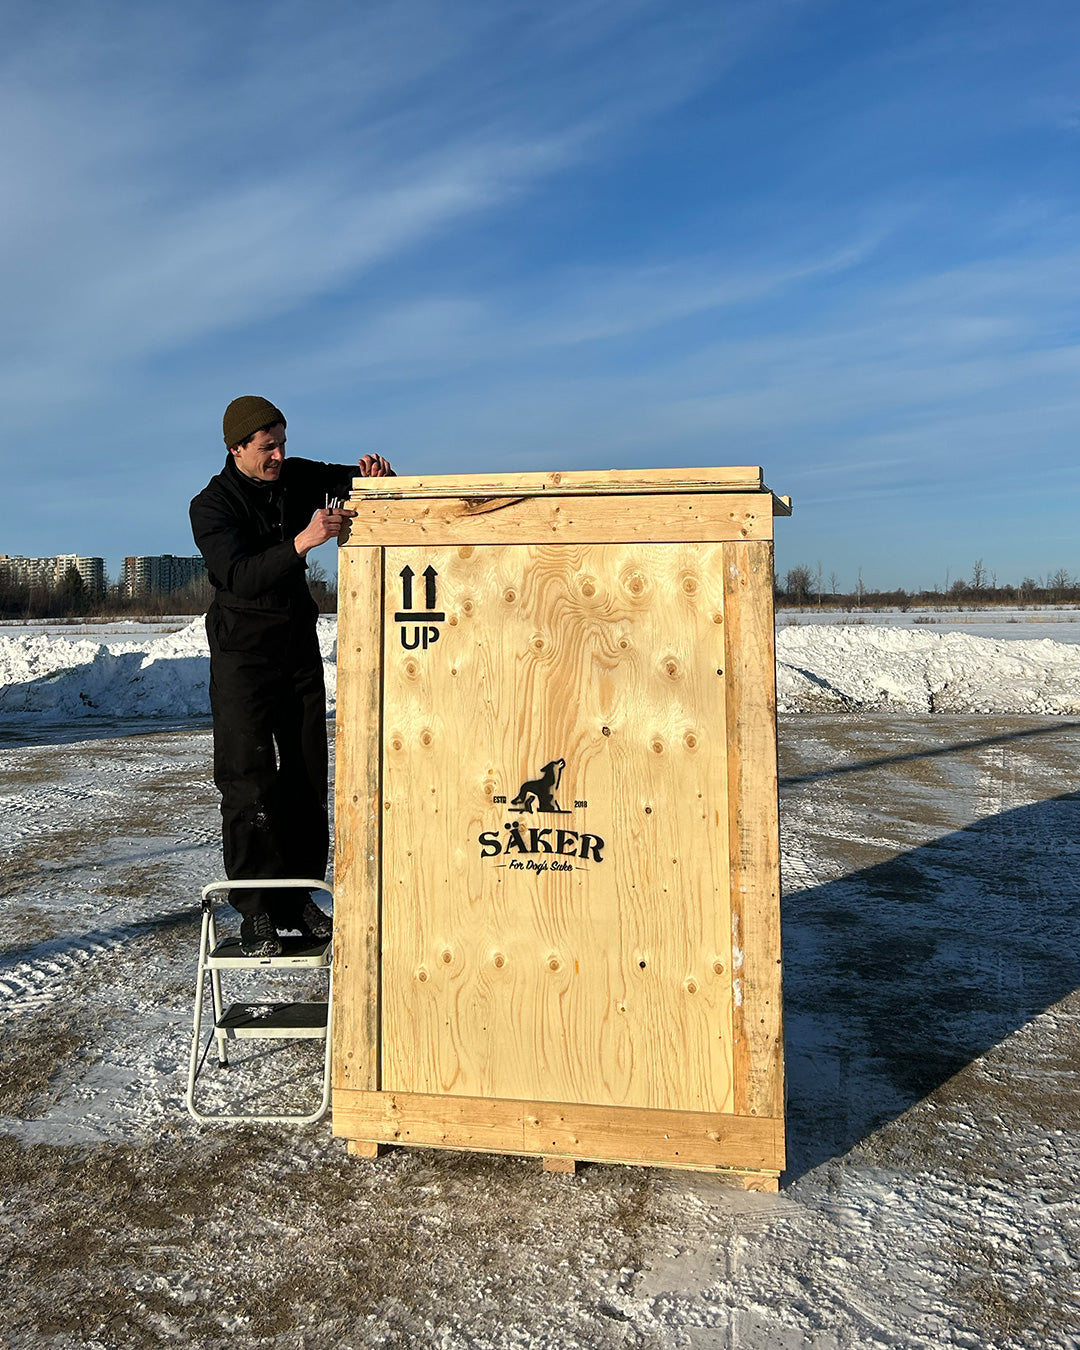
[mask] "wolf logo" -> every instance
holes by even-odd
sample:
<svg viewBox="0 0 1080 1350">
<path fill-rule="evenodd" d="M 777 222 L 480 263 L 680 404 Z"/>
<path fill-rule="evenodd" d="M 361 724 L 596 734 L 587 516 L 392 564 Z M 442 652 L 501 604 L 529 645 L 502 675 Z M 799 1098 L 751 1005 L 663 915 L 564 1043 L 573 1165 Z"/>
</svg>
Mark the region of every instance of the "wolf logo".
<svg viewBox="0 0 1080 1350">
<path fill-rule="evenodd" d="M 509 809 L 519 812 L 569 814 L 560 807 L 555 795 L 558 789 L 565 766 L 565 760 L 560 758 L 544 765 L 536 779 L 524 782 L 518 794 L 510 804 Z"/>
</svg>

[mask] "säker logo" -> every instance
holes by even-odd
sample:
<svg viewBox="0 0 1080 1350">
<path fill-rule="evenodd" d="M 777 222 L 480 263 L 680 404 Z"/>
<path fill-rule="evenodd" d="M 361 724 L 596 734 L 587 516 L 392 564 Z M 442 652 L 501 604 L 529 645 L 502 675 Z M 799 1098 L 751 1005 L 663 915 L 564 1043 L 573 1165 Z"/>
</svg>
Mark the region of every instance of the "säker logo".
<svg viewBox="0 0 1080 1350">
<path fill-rule="evenodd" d="M 508 863 L 511 868 L 538 871 L 572 871 L 572 864 L 565 860 L 572 857 L 602 863 L 605 840 L 597 834 L 565 828 L 529 826 L 523 829 L 523 823 L 516 820 L 504 823 L 505 839 L 499 830 L 484 831 L 478 837 L 482 858 L 493 858 L 502 855 L 553 855 L 550 861 L 524 863 L 511 856 Z M 566 765 L 565 759 L 559 758 L 546 763 L 535 778 L 526 780 L 507 808 L 518 813 L 569 815 L 572 811 L 559 805 L 557 795 Z M 585 802 L 575 802 L 575 806 L 584 806 Z"/>
</svg>

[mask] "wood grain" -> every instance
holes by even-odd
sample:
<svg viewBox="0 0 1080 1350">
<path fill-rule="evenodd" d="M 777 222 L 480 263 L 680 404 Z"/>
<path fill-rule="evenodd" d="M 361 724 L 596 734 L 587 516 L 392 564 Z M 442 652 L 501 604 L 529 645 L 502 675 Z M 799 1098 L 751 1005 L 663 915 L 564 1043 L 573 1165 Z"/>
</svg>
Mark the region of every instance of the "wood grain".
<svg viewBox="0 0 1080 1350">
<path fill-rule="evenodd" d="M 350 1156 L 367 1159 L 376 1159 L 389 1151 L 389 1146 L 372 1141 L 366 1140 L 348 1139 L 347 1144 L 347 1151 Z"/>
<path fill-rule="evenodd" d="M 373 1089 L 379 1086 L 380 998 L 379 960 L 381 885 L 380 852 L 380 808 L 382 673 L 382 550 L 354 548 L 340 551 L 339 562 L 338 676 L 336 722 L 334 917 L 335 1006 L 333 1024 L 332 1078 L 334 1086 Z"/>
<path fill-rule="evenodd" d="M 763 491 L 761 467 L 718 467 L 714 468 L 690 468 L 566 471 L 488 475 L 447 475 L 419 476 L 401 475 L 389 478 L 357 478 L 354 482 L 354 496 L 359 498 L 393 496 L 408 497 L 461 497 L 545 494 L 605 496 L 615 494 L 702 491 Z"/>
<path fill-rule="evenodd" d="M 734 1004 L 735 1110 L 777 1117 L 783 1113 L 779 883 L 779 834 L 777 801 L 774 621 L 772 603 L 772 547 L 767 544 L 724 547 L 726 661 L 728 669 L 728 804 L 731 846 L 731 912 L 736 994 Z"/>
<path fill-rule="evenodd" d="M 630 494 L 618 500 L 596 496 L 541 495 L 408 498 L 385 498 L 354 491 L 349 504 L 358 515 L 350 522 L 348 544 L 358 546 L 427 544 L 433 546 L 524 544 L 646 543 L 652 541 L 709 543 L 728 540 L 771 539 L 774 523 L 771 493 Z M 363 480 L 359 482 L 394 482 L 398 480 Z"/>
<path fill-rule="evenodd" d="M 340 557 L 333 1130 L 361 1153 L 390 1142 L 528 1154 L 563 1167 L 578 1159 L 710 1169 L 752 1188 L 775 1189 L 784 1149 L 771 519 L 788 505 L 761 487 L 759 469 L 587 475 L 520 475 L 497 479 L 362 480 L 352 498 L 359 515 Z"/>
<path fill-rule="evenodd" d="M 435 568 L 445 621 L 438 641 L 426 651 L 404 651 L 398 627 L 387 624 L 385 651 L 383 990 L 383 1086 L 392 1090 L 722 1111 L 733 1101 L 731 923 L 728 886 L 722 548 L 641 546 L 386 550 L 387 614 L 403 569 Z M 481 835 L 509 842 L 515 821 L 523 830 L 548 828 L 548 847 L 559 847 L 558 829 L 577 832 L 579 855 L 505 853 L 482 858 Z M 565 760 L 556 815 L 512 808 L 522 784 L 556 760 Z M 598 843 L 582 858 L 580 838 L 587 833 Z"/>
<path fill-rule="evenodd" d="M 492 1100 L 484 1098 L 341 1090 L 335 1105 L 334 1134 L 403 1145 L 474 1149 L 540 1157 L 566 1156 L 581 1161 L 616 1161 L 634 1164 L 651 1163 L 692 1168 L 722 1168 L 739 1172 L 776 1172 L 782 1165 L 783 1121 L 726 1114 L 694 1113 L 588 1106 L 583 1104 Z"/>
</svg>

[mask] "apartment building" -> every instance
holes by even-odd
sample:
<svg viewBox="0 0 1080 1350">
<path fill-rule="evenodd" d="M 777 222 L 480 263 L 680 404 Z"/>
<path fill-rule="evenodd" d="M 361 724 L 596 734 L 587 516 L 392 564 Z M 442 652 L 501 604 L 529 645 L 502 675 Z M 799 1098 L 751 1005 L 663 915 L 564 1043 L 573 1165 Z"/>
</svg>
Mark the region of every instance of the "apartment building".
<svg viewBox="0 0 1080 1350">
<path fill-rule="evenodd" d="M 33 587 L 40 586 L 51 589 L 63 583 L 71 567 L 76 569 L 87 592 L 91 594 L 102 594 L 105 589 L 105 560 L 98 557 L 83 557 L 76 555 L 62 555 L 32 558 L 0 554 L 0 582 Z"/>
<path fill-rule="evenodd" d="M 135 596 L 151 594 L 166 595 L 178 590 L 206 574 L 205 563 L 201 557 L 179 557 L 171 555 L 125 556 L 121 584 L 124 595 Z"/>
</svg>

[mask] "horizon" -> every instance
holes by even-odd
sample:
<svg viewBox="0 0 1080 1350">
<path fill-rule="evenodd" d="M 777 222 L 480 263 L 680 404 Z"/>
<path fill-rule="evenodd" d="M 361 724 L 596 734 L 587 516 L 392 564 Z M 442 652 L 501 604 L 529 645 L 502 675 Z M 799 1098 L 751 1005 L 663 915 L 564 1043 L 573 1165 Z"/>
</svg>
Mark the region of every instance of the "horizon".
<svg viewBox="0 0 1080 1350">
<path fill-rule="evenodd" d="M 1080 11 L 1060 0 L 1030 4 L 830 0 L 624 0 L 501 7 L 379 0 L 355 10 L 315 4 L 31 5 L 8 6 L 0 95 L 12 133 L 0 159 L 2 270 L 8 319 L 0 414 L 8 489 L 0 506 L 0 553 L 99 556 L 114 573 L 122 554 L 193 556 L 186 504 L 221 466 L 220 413 L 239 392 L 262 392 L 287 413 L 292 453 L 339 463 L 373 449 L 410 474 L 761 464 L 770 488 L 793 498 L 794 517 L 777 522 L 777 575 L 801 563 L 870 587 L 928 588 L 984 564 L 1010 580 L 1074 570 L 1078 480 L 1071 444 L 1080 409 L 1076 305 Z"/>
<path fill-rule="evenodd" d="M 1044 591 L 1080 589 L 1080 573 L 1073 574 L 1063 567 L 1034 577 L 1002 578 L 980 558 L 973 563 L 970 581 L 964 572 L 953 574 L 947 569 L 944 579 L 916 589 L 897 584 L 870 584 L 859 572 L 853 584 L 846 586 L 836 573 L 812 567 L 804 561 L 795 562 L 785 569 L 775 568 L 774 587 L 778 593 L 790 592 L 791 572 L 804 571 L 809 578 L 810 599 L 798 603 L 798 607 L 817 606 L 819 593 L 822 599 L 849 599 L 856 596 L 879 597 L 902 594 L 912 600 L 938 595 L 943 603 L 975 603 L 978 596 L 987 594 L 995 597 L 1006 591 L 1019 592 L 1018 601 L 1026 590 Z M 113 569 L 103 555 L 46 554 L 30 555 L 0 554 L 0 562 L 75 560 L 79 562 L 103 562 L 106 591 L 121 586 L 127 560 L 142 561 L 169 557 L 179 561 L 202 560 L 200 553 L 194 550 L 188 554 L 122 555 L 120 566 Z M 317 580 L 324 581 L 336 589 L 337 575 L 316 552 L 309 555 L 307 566 L 318 565 Z M 1053 603 L 1066 605 L 1080 602 L 1035 600 L 1038 605 Z M 1016 600 L 1002 600 L 1004 607 L 1013 608 Z M 165 599 L 172 592 L 150 592 Z M 336 553 L 328 556 L 336 563 Z"/>
</svg>

